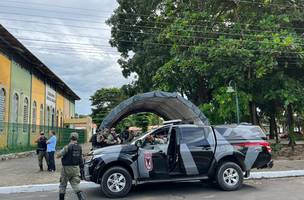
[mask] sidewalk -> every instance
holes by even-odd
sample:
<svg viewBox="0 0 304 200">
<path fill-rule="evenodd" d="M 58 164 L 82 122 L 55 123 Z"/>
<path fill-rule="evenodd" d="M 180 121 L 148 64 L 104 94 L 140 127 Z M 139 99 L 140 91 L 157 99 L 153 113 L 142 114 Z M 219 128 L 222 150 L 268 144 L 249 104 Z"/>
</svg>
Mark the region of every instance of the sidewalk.
<svg viewBox="0 0 304 200">
<path fill-rule="evenodd" d="M 281 139 L 280 142 L 280 144 L 287 145 L 289 144 L 289 141 L 286 139 Z M 295 144 L 300 145 L 304 145 L 304 140 L 300 140 L 295 142 L 297 143 Z M 275 144 L 276 143 L 275 139 L 272 139 L 268 140 L 271 144 Z"/>
<path fill-rule="evenodd" d="M 44 160 L 44 171 L 39 173 L 38 160 L 37 155 L 34 155 L 29 157 L 10 160 L 4 161 L 0 161 L 0 187 L 7 186 L 15 186 L 35 184 L 42 184 L 55 183 L 59 182 L 60 175 L 61 169 L 61 159 L 55 159 L 56 165 L 56 172 L 50 172 L 46 171 L 47 167 Z M 84 154 L 89 151 L 89 145 L 82 145 Z"/>
</svg>

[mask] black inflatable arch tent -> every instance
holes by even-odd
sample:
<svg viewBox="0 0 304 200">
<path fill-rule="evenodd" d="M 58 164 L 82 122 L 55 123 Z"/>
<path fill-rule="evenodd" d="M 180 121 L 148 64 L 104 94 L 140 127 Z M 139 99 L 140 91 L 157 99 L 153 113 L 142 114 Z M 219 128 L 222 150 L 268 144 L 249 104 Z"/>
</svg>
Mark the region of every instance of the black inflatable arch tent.
<svg viewBox="0 0 304 200">
<path fill-rule="evenodd" d="M 210 125 L 208 120 L 198 107 L 196 107 L 193 103 L 177 94 L 177 93 L 160 92 L 156 92 L 152 92 L 140 94 L 132 97 L 124 101 L 114 108 L 104 119 L 100 127 L 100 129 L 108 128 L 113 127 L 123 119 L 129 115 L 138 113 L 143 112 L 150 112 L 156 114 L 161 117 L 165 120 L 169 120 L 180 119 L 187 122 L 196 124 L 201 125 Z"/>
</svg>

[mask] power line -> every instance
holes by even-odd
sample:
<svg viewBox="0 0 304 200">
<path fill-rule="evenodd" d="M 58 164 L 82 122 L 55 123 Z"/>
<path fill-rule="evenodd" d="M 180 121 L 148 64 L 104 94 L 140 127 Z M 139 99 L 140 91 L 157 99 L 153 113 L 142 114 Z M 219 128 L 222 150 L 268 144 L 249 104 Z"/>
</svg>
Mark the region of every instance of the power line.
<svg viewBox="0 0 304 200">
<path fill-rule="evenodd" d="M 65 55 L 75 55 L 75 53 L 68 52 L 62 51 L 63 52 L 57 51 L 52 52 L 44 51 L 43 52 L 39 52 L 39 53 L 46 54 Z M 243 61 L 238 59 L 242 59 L 242 57 L 239 57 L 237 58 L 230 58 L 232 59 L 226 58 L 221 58 L 220 61 L 223 62 L 229 62 L 240 63 Z M 298 65 L 304 67 L 304 65 L 302 63 L 293 61 L 286 61 L 284 62 L 288 65 Z M 212 62 L 214 61 L 210 61 L 210 59 L 206 61 L 196 61 L 193 63 L 199 64 L 203 64 Z M 289 66 L 286 68 L 279 68 L 283 70 L 286 69 L 286 70 L 293 69 L 299 69 L 299 67 Z M 90 56 L 95 57 L 100 57 L 100 55 L 90 54 L 89 54 Z M 172 60 L 172 57 L 168 57 L 166 58 L 171 58 Z M 248 59 L 247 57 L 243 57 L 244 58 Z M 283 58 L 287 58 L 289 57 L 285 57 Z M 279 67 L 278 65 L 277 67 Z"/>
<path fill-rule="evenodd" d="M 103 22 L 99 21 L 88 20 L 84 20 L 81 18 L 74 18 L 60 17 L 46 16 L 42 15 L 28 14 L 12 12 L 1 11 L 1 14 L 8 14 L 20 16 L 36 17 L 43 18 L 48 18 L 48 19 L 50 18 L 64 20 L 80 22 L 92 23 L 95 24 L 100 24 Z M 1 4 L 0 7 L 2 7 Z"/>
<path fill-rule="evenodd" d="M 60 44 L 60 49 L 61 47 L 66 48 L 68 48 L 78 50 L 90 50 L 98 52 L 102 52 L 106 50 L 104 49 L 90 47 L 76 46 L 78 45 L 74 46 L 73 44 L 73 46 L 65 44 Z M 50 48 L 58 48 L 58 45 L 52 44 L 43 44 L 43 47 L 42 45 L 38 46 L 37 46 L 35 42 L 30 42 L 30 44 L 26 44 L 26 47 L 33 47 Z M 108 47 L 110 48 L 105 48 L 108 50 L 112 50 L 115 48 Z M 120 52 L 115 51 L 111 51 L 111 52 L 118 53 Z"/>
<path fill-rule="evenodd" d="M 81 21 L 91 23 L 100 23 L 99 21 L 85 20 L 78 19 L 72 18 L 56 17 L 52 17 L 56 19 L 70 20 L 77 21 Z M 17 15 L 28 16 L 33 16 L 38 17 L 49 18 L 50 16 L 32 15 L 27 14 L 23 14 L 8 12 L 2 12 L 4 13 L 8 13 Z M 282 27 L 281 25 L 280 29 L 296 29 L 303 30 L 304 28 L 290 27 Z M 204 27 L 205 29 L 205 26 L 195 25 L 186 25 L 189 27 Z M 140 26 L 138 27 L 154 28 L 154 29 L 158 27 Z M 171 23 L 162 22 L 158 22 L 156 23 L 165 24 L 169 24 Z M 211 22 L 211 20 L 203 20 L 205 24 L 207 22 Z M 255 26 L 257 25 L 249 24 L 242 24 L 244 25 L 250 25 Z M 260 32 L 261 30 L 251 30 L 252 31 Z M 6 6 L 0 5 L 0 7 L 9 7 L 11 6 Z M 27 9 L 22 7 L 17 7 L 17 8 L 22 9 Z M 54 12 L 55 11 L 49 10 L 47 11 L 52 12 Z M 136 14 L 136 15 L 141 16 L 140 14 Z M 129 19 L 124 17 L 123 19 Z M 263 30 L 261 31 L 266 31 L 268 30 Z M 224 23 L 228 23 L 226 22 L 221 22 Z M 274 31 L 270 31 L 268 32 L 272 32 Z M 242 23 L 239 23 L 237 24 L 241 24 Z M 120 26 L 125 26 L 123 25 L 122 25 Z M 12 5 L 11 7 L 13 7 Z M 129 26 L 128 24 L 127 26 Z M 56 12 L 57 14 L 57 11 Z"/>
<path fill-rule="evenodd" d="M 39 50 L 49 50 L 66 52 L 69 51 L 69 52 L 73 52 L 78 53 L 76 52 L 83 53 L 87 53 L 104 54 L 111 55 L 112 57 L 112 55 L 117 57 L 119 55 L 110 54 L 110 51 L 96 51 L 87 49 L 87 50 L 80 49 L 66 48 L 55 48 L 39 46 L 29 46 L 27 47 Z M 115 51 L 111 52 L 114 53 L 118 54 L 118 52 L 113 52 Z"/>
<path fill-rule="evenodd" d="M 57 51 L 63 51 L 68 50 L 78 52 L 76 51 L 83 52 L 91 52 L 105 54 L 105 52 L 99 51 L 95 49 L 89 48 L 85 49 L 78 47 L 71 47 L 67 49 L 60 48 L 56 47 L 48 46 L 28 45 L 28 47 L 31 47 L 39 49 L 45 49 Z M 260 52 L 259 50 L 241 49 L 235 49 L 238 50 L 253 51 Z M 106 53 L 115 53 L 116 54 L 120 52 L 115 51 L 108 51 L 108 49 Z M 284 58 L 290 58 L 294 59 L 296 57 L 294 56 L 284 56 Z M 270 51 L 260 51 L 263 52 L 272 52 Z M 290 53 L 293 54 L 295 54 L 295 52 Z M 188 52 L 186 53 L 190 53 L 192 52 Z M 275 52 L 273 53 L 277 53 L 279 52 Z M 154 48 L 157 49 L 159 48 Z M 289 52 L 288 54 L 290 54 Z M 111 55 L 113 54 L 109 54 Z M 196 54 L 195 56 L 197 56 Z"/>
<path fill-rule="evenodd" d="M 0 19 L 4 20 L 13 21 L 19 21 L 33 23 L 45 25 L 49 25 L 64 26 L 76 28 L 87 29 L 102 30 L 106 30 L 110 31 L 112 29 L 104 28 L 99 28 L 88 26 L 83 26 L 67 24 L 51 23 L 47 22 L 43 22 L 28 20 L 21 19 L 1 18 L 0 16 Z M 187 30 L 187 32 L 200 33 L 206 33 L 218 35 L 222 35 L 239 36 L 257 36 L 255 35 L 244 33 L 243 34 L 237 33 L 231 33 L 219 32 L 203 31 Z M 151 32 L 138 32 L 120 29 L 116 30 L 119 32 L 137 33 L 140 34 L 147 34 L 158 35 L 157 33 Z M 261 32 L 278 33 L 274 31 L 252 30 L 248 31 L 249 30 L 243 30 L 241 31 L 250 32 Z M 161 28 L 156 27 L 140 26 L 136 26 L 136 25 L 132 27 L 146 28 L 162 30 Z M 183 36 L 185 37 L 196 38 L 200 38 L 199 36 L 195 36 L 189 35 L 187 36 Z M 174 30 L 181 31 L 186 31 L 183 29 L 176 29 Z M 120 26 L 131 27 L 128 25 L 118 25 Z"/>
<path fill-rule="evenodd" d="M 47 47 L 39 45 L 27 45 L 27 48 L 31 48 L 39 50 L 46 50 L 61 51 L 65 52 L 68 51 L 78 53 L 76 52 L 85 53 L 92 53 L 101 54 L 105 54 L 113 56 L 118 57 L 119 52 L 115 51 L 100 51 L 92 49 L 74 48 L 69 48 L 51 47 L 47 46 Z M 112 53 L 114 54 L 109 54 Z M 113 55 L 116 54 L 118 55 Z"/>
<path fill-rule="evenodd" d="M 31 2 L 30 4 L 42 6 L 52 7 L 63 8 L 73 9 L 83 11 L 83 10 L 92 11 L 96 11 L 100 12 L 100 10 L 96 9 L 91 9 L 85 8 L 75 7 L 60 5 L 55 4 L 51 4 L 41 3 Z M 17 1 L 10 0 L 6 0 L 6 2 L 14 3 L 19 4 L 24 4 L 28 5 L 28 3 L 21 2 Z"/>
<path fill-rule="evenodd" d="M 103 29 L 94 27 L 82 26 L 67 24 L 56 23 L 44 22 L 34 21 L 30 20 L 18 19 L 5 18 L 1 17 L 0 19 L 4 20 L 13 21 L 27 22 L 30 23 L 46 25 L 52 25 L 63 26 L 77 28 L 85 29 L 102 30 L 109 30 L 110 32 L 110 29 Z"/>
<path fill-rule="evenodd" d="M 88 8 L 84 8 L 68 6 L 61 5 L 55 4 L 49 4 L 41 3 L 31 2 L 32 5 L 37 5 L 41 7 L 42 6 L 61 8 L 66 8 L 78 10 L 83 11 L 95 11 L 99 12 L 108 13 L 112 14 L 113 12 L 103 10 Z M 256 2 L 252 1 L 238 0 L 237 3 L 244 3 L 260 5 L 271 6 L 277 6 L 286 7 L 286 4 L 282 4 L 271 2 Z M 25 5 L 24 4 L 28 5 L 28 3 L 17 1 L 10 0 L 6 0 L 6 3 L 10 2 L 11 3 L 21 4 Z M 296 5 L 299 8 L 304 8 L 304 6 L 299 6 L 299 5 L 295 3 L 292 5 Z M 139 14 L 127 13 L 123 13 L 126 14 L 133 15 L 137 15 Z M 145 15 L 141 14 L 141 16 L 144 16 L 147 17 L 151 15 Z M 193 12 L 199 13 L 202 11 L 195 11 Z M 234 3 L 236 3 L 235 1 Z"/>
<path fill-rule="evenodd" d="M 94 45 L 86 43 L 70 42 L 59 41 L 51 40 L 36 39 L 26 38 L 18 38 L 25 41 L 39 42 L 52 43 L 70 45 L 72 44 L 82 46 L 99 47 L 103 47 L 106 45 L 98 45 L 94 44 Z M 118 40 L 120 41 L 128 43 L 132 43 L 149 45 L 164 46 L 170 47 L 174 46 L 183 47 L 197 47 L 197 45 L 193 45 L 175 44 L 170 44 L 156 43 L 148 42 L 150 43 L 144 42 L 140 42 L 124 40 Z M 242 48 L 237 48 L 233 50 L 240 51 L 256 52 L 273 53 L 281 53 L 280 50 L 274 50 L 270 51 L 262 50 L 258 50 Z M 283 53 L 292 54 L 303 54 L 303 52 L 302 51 L 298 52 L 299 51 L 294 51 L 292 52 L 285 52 Z M 106 47 L 108 47 L 107 45 Z"/>
<path fill-rule="evenodd" d="M 90 35 L 79 35 L 63 33 L 55 32 L 44 31 L 34 30 L 32 28 L 32 30 L 20 28 L 8 27 L 8 29 L 13 30 L 28 32 L 42 33 L 46 34 L 55 35 L 59 36 L 57 35 L 60 35 L 74 37 L 81 37 L 91 39 L 103 39 L 108 40 L 109 38 L 102 37 Z"/>
<path fill-rule="evenodd" d="M 18 38 L 21 40 L 27 41 L 42 42 L 51 43 L 68 44 L 72 44 L 84 46 L 92 46 L 103 47 L 106 45 L 102 45 L 94 44 L 94 45 L 87 43 L 69 42 L 60 41 L 50 40 L 37 39 L 23 38 Z M 124 40 L 117 40 L 119 41 L 128 43 L 132 43 L 148 45 L 157 45 L 170 47 L 174 46 L 183 47 L 197 47 L 197 45 L 193 45 L 177 44 L 169 44 L 153 42 L 140 42 Z M 241 48 L 243 49 L 238 49 L 241 50 L 258 52 L 262 52 L 277 53 L 277 51 L 270 51 L 256 50 Z M 293 52 L 289 52 L 287 53 L 295 54 L 300 53 L 298 54 L 303 54 L 303 52 L 299 52 L 295 51 Z"/>
<path fill-rule="evenodd" d="M 190 35 L 186 36 L 178 35 L 173 35 L 175 36 L 183 38 L 190 38 L 203 39 L 218 40 L 218 38 L 205 37 L 201 36 L 194 36 Z M 229 36 L 238 35 L 243 35 L 241 34 L 228 33 L 218 32 L 201 32 L 204 33 L 211 33 L 219 35 L 217 36 L 224 35 L 231 35 Z M 158 34 L 151 32 L 145 33 L 141 32 L 137 32 L 124 30 L 119 30 L 122 32 L 134 33 L 150 35 L 158 35 Z M 84 37 L 98 39 L 105 39 L 107 38 L 98 37 L 86 36 L 82 35 L 78 36 L 71 34 L 65 34 L 67 35 L 77 37 Z M 259 41 L 255 40 L 254 42 L 261 43 L 267 43 L 271 44 L 274 42 Z M 41 31 L 37 31 L 38 32 L 50 34 L 54 34 L 58 35 L 58 33 L 45 32 Z M 256 35 L 242 34 L 245 36 L 254 36 Z M 117 40 L 120 41 L 126 42 L 130 42 L 132 41 L 122 40 Z M 16 29 L 19 30 L 24 30 L 22 29 Z M 85 27 L 80 27 L 83 28 L 87 28 Z M 35 32 L 36 31 L 31 31 L 31 32 Z M 17 28 L 13 28 L 11 29 L 15 29 Z M 24 31 L 28 31 L 30 30 L 26 30 Z M 280 38 L 283 39 L 283 38 L 284 37 Z M 244 39 L 246 38 L 241 38 Z M 43 22 L 42 24 L 44 24 Z M 300 45 L 301 47 L 301 44 Z"/>
<path fill-rule="evenodd" d="M 173 34 L 173 36 L 177 36 L 179 38 L 188 38 L 201 39 L 214 40 L 218 40 L 218 38 L 209 37 L 203 36 L 195 36 L 189 35 L 183 36 L 185 35 L 179 35 Z M 256 37 L 256 35 L 246 34 L 238 34 L 230 33 L 216 32 L 203 32 L 201 33 L 218 34 L 218 36 L 222 35 L 237 36 L 243 36 Z M 65 35 L 75 37 L 82 37 L 91 39 L 102 40 L 108 40 L 108 38 L 98 37 L 86 35 L 82 35 L 66 34 L 62 34 L 62 33 L 59 35 Z M 29 30 L 17 28 L 9 28 L 13 30 L 18 30 L 30 32 L 35 32 L 49 34 L 58 35 L 58 32 L 49 32 L 41 31 Z M 118 30 L 122 32 L 135 33 L 149 35 L 153 35 L 157 36 L 159 34 L 151 32 L 147 33 L 123 30 Z M 274 42 L 268 41 L 260 41 L 255 40 L 257 41 L 250 41 L 253 42 L 265 44 L 271 44 Z M 293 43 L 301 46 L 304 44 Z M 284 37 L 280 37 L 280 39 L 284 39 Z M 279 44 L 284 44 L 282 43 L 276 43 Z M 245 39 L 247 38 L 243 38 L 241 39 Z M 267 39 L 269 38 L 264 38 Z"/>
<path fill-rule="evenodd" d="M 28 8 L 15 6 L 1 5 L 0 6 L 0 7 L 5 8 L 14 8 L 22 10 L 29 10 L 33 11 L 46 12 L 51 12 L 59 14 L 59 13 L 66 14 L 70 14 L 79 16 L 90 17 L 95 17 L 97 18 L 101 16 L 92 15 L 90 14 L 76 13 L 65 11 L 61 11 L 55 10 L 57 11 L 46 9 L 42 9 Z"/>
<path fill-rule="evenodd" d="M 57 17 L 53 17 L 51 18 L 57 19 L 73 21 L 82 22 L 93 23 L 98 24 L 102 23 L 100 21 L 84 20 L 81 18 L 79 19 L 75 18 Z M 17 15 L 22 16 L 26 16 L 44 18 L 50 18 L 50 16 L 37 15 L 31 14 L 18 13 L 12 12 L 8 12 L 6 11 L 1 13 Z M 131 25 L 134 27 L 156 29 L 161 29 L 163 28 L 152 26 L 146 26 L 130 24 L 119 24 L 119 26 L 125 26 L 130 27 Z M 294 30 L 304 30 L 304 28 L 294 27 L 287 27 L 281 26 L 277 28 L 279 29 Z M 147 22 L 156 24 L 160 24 L 171 25 L 171 23 L 165 22 L 154 22 L 143 20 L 140 21 L 143 22 Z M 186 25 L 186 27 L 190 27 L 205 28 L 209 26 L 195 25 Z M 251 29 L 251 32 L 273 32 L 275 31 L 267 30 L 255 30 Z M 254 24 L 242 23 L 236 23 L 239 24 L 244 25 L 248 26 L 248 25 L 256 27 L 260 27 Z M 210 22 L 214 22 L 211 20 L 196 20 L 199 22 L 207 23 Z M 122 19 L 130 19 L 132 18 L 120 17 Z M 227 21 L 228 22 L 223 22 L 217 21 L 220 23 L 230 23 Z M 109 18 L 107 17 L 103 18 L 103 19 L 107 20 Z M 142 15 L 138 14 L 136 15 L 140 16 Z M 197 32 L 193 30 L 191 30 L 194 32 Z M 0 7 L 3 7 L 1 4 Z M 4 7 L 8 7 L 10 6 L 6 6 Z"/>
<path fill-rule="evenodd" d="M 252 4 L 260 4 L 268 6 L 279 6 L 283 7 L 287 5 L 285 4 L 274 3 L 271 1 L 268 2 L 270 3 L 263 2 L 265 3 L 259 2 L 250 1 L 242 0 L 238 0 L 237 2 L 247 3 Z M 297 7 L 302 8 L 304 8 L 304 6 L 298 6 L 297 4 Z M 294 3 L 293 5 L 295 5 Z"/>
<path fill-rule="evenodd" d="M 107 55 L 115 57 L 119 57 L 110 53 L 109 55 L 110 51 L 107 51 L 107 53 L 95 51 L 87 51 L 79 49 L 70 49 L 52 48 L 48 48 L 41 46 L 29 46 L 38 50 L 38 53 L 49 54 L 53 54 L 70 55 L 74 55 L 78 53 L 85 53 L 90 55 L 91 56 Z M 231 61 L 235 62 L 236 60 L 238 63 L 242 60 L 237 60 L 243 57 L 236 57 L 238 58 L 233 58 L 229 59 L 225 58 L 220 58 L 221 61 Z M 275 59 L 280 59 L 289 58 L 294 59 L 297 57 L 293 56 L 282 56 L 284 57 L 274 58 Z M 299 62 L 291 61 L 293 62 L 289 61 L 286 63 L 293 64 L 300 64 Z M 204 63 L 209 62 L 211 61 L 195 61 L 195 63 Z M 271 53 L 271 51 L 260 51 L 263 52 L 267 52 Z M 250 59 L 250 56 L 246 57 L 243 58 Z M 250 51 L 259 51 L 257 50 L 247 50 Z M 295 52 L 291 53 L 288 54 L 294 54 Z M 199 55 L 193 55 L 197 57 Z M 209 60 L 213 58 L 208 58 L 208 60 Z M 173 58 L 171 57 L 166 57 L 169 58 Z M 275 52 L 273 51 L 273 53 L 277 53 Z M 112 53 L 116 53 L 118 52 L 114 52 Z M 161 56 L 163 55 L 159 55 L 157 56 Z M 242 49 L 245 50 L 247 49 Z"/>
<path fill-rule="evenodd" d="M 63 56 L 70 55 L 75 55 L 75 53 L 67 52 L 59 52 L 54 51 L 54 52 L 43 51 L 38 53 L 44 54 L 48 54 L 63 55 Z M 221 62 L 235 62 L 233 63 L 238 64 L 242 62 L 242 57 L 240 57 L 236 59 L 231 58 L 231 59 L 226 58 L 224 59 L 220 59 Z M 304 68 L 302 63 L 293 61 L 286 61 L 284 62 L 288 65 L 298 65 Z M 193 63 L 199 64 L 203 64 L 213 62 L 215 61 L 196 61 Z M 289 66 L 286 68 L 281 68 L 286 70 L 291 69 L 299 69 L 299 67 L 295 67 Z M 90 54 L 88 55 L 95 57 L 100 57 L 100 55 Z M 192 67 L 196 66 L 198 65 L 194 65 Z M 278 65 L 277 67 L 279 67 Z"/>
</svg>

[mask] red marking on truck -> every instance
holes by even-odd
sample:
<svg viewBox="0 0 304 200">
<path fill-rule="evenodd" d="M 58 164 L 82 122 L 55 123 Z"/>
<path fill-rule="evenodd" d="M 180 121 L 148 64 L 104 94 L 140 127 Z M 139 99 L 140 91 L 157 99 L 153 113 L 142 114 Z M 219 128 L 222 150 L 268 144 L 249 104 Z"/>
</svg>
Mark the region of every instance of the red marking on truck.
<svg viewBox="0 0 304 200">
<path fill-rule="evenodd" d="M 145 167 L 148 171 L 152 171 L 153 170 L 153 166 L 152 153 L 147 152 L 147 153 L 144 154 L 144 161 Z"/>
</svg>

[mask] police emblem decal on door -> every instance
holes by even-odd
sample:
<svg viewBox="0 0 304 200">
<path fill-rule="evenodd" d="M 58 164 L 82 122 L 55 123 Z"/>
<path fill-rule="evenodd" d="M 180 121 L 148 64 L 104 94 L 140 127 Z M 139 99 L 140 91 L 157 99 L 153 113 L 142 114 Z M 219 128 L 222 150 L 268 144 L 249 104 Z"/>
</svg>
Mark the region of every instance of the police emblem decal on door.
<svg viewBox="0 0 304 200">
<path fill-rule="evenodd" d="M 148 171 L 152 171 L 153 170 L 153 166 L 152 153 L 148 152 L 144 153 L 144 159 L 145 167 Z"/>
</svg>

